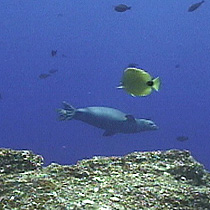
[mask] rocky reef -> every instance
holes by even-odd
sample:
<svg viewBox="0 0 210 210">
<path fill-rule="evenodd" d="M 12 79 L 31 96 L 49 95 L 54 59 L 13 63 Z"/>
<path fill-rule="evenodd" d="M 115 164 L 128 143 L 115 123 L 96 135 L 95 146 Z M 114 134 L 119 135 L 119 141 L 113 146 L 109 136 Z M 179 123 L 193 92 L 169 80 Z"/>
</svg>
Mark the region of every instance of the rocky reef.
<svg viewBox="0 0 210 210">
<path fill-rule="evenodd" d="M 65 166 L 54 163 L 46 167 L 42 167 L 43 161 L 43 157 L 34 154 L 30 151 L 18 151 L 7 149 L 0 149 L 0 209 L 5 210 L 27 210 L 32 209 L 55 210 L 83 210 L 87 209 L 94 210 L 124 210 L 128 209 L 137 210 L 145 209 L 166 210 L 170 209 L 177 210 L 210 210 L 210 175 L 201 164 L 194 160 L 189 151 L 172 150 L 166 151 L 140 152 L 135 152 L 122 157 L 94 157 L 90 159 L 80 161 L 75 165 Z"/>
</svg>

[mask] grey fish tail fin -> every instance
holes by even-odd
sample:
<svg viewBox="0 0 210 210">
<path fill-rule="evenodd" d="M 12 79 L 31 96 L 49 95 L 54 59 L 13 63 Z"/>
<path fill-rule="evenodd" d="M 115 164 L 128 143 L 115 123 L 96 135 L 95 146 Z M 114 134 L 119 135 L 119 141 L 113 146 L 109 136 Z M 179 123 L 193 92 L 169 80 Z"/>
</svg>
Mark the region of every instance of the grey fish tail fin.
<svg viewBox="0 0 210 210">
<path fill-rule="evenodd" d="M 74 107 L 67 103 L 68 102 L 63 101 L 63 109 L 58 109 L 57 111 L 59 115 L 58 120 L 62 121 L 69 120 L 70 120 L 74 117 L 76 110 Z"/>
</svg>

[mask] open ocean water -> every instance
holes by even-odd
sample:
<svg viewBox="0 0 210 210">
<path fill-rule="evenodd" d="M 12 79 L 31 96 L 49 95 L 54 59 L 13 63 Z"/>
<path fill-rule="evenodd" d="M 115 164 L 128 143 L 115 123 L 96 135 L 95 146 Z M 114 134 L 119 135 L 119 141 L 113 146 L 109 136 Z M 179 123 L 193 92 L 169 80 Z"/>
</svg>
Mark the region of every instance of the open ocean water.
<svg viewBox="0 0 210 210">
<path fill-rule="evenodd" d="M 16 149 L 26 149 L 42 155 L 45 159 L 46 164 L 53 162 L 64 164 L 73 164 L 78 160 L 98 155 L 102 156 L 123 155 L 135 151 L 143 151 L 177 149 L 185 149 L 190 150 L 196 159 L 210 169 L 209 153 L 210 149 L 210 88 L 209 84 L 210 76 L 210 6 L 209 1 L 204 2 L 199 8 L 192 12 L 188 12 L 189 6 L 200 1 L 174 1 L 162 0 L 150 1 L 146 0 L 120 1 L 103 0 L 99 1 L 36 0 L 0 0 L 0 7 L 0 147 Z M 159 126 L 159 130 L 133 134 L 119 134 L 109 137 L 102 137 L 103 130 L 91 126 L 76 120 L 61 122 L 57 120 L 56 109 L 61 107 L 64 100 L 78 108 L 92 106 L 105 106 L 115 108 L 139 118 L 151 119 Z M 155 77 L 160 76 L 162 83 L 160 91 L 145 97 L 132 97 L 122 90 L 116 88 L 119 84 L 124 70 L 130 63 L 135 63 Z M 114 6 L 122 3 L 132 7 L 131 9 L 121 13 L 114 10 Z M 180 141 L 181 136 L 187 137 L 184 141 Z"/>
</svg>

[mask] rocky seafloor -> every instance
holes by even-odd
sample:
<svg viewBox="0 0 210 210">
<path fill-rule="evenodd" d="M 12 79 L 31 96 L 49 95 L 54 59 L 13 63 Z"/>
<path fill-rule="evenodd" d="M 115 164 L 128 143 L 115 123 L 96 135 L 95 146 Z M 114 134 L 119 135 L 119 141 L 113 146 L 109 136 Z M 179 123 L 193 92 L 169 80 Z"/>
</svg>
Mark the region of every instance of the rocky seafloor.
<svg viewBox="0 0 210 210">
<path fill-rule="evenodd" d="M 189 151 L 174 150 L 146 152 L 136 152 L 120 157 L 94 157 L 90 159 L 78 161 L 77 165 L 61 165 L 53 163 L 46 167 L 43 167 L 43 157 L 34 154 L 30 151 L 19 151 L 8 149 L 0 149 L 0 210 L 7 210 L 83 210 L 87 209 L 94 210 L 122 210 L 126 209 L 139 210 L 143 209 L 148 210 L 166 210 L 170 209 L 175 210 L 210 210 L 210 173 L 205 170 L 203 166 L 192 157 Z"/>
</svg>

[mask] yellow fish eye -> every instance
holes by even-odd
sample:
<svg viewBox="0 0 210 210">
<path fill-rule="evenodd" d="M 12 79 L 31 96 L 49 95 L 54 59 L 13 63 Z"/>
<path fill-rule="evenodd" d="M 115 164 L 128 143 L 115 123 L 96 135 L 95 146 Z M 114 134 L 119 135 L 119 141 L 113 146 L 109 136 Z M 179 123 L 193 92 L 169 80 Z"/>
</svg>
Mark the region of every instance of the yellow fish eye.
<svg viewBox="0 0 210 210">
<path fill-rule="evenodd" d="M 154 82 L 152 81 L 148 81 L 146 84 L 149 86 L 153 86 Z"/>
</svg>

